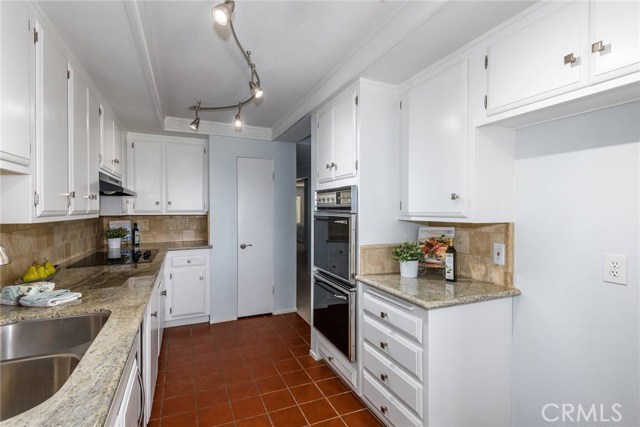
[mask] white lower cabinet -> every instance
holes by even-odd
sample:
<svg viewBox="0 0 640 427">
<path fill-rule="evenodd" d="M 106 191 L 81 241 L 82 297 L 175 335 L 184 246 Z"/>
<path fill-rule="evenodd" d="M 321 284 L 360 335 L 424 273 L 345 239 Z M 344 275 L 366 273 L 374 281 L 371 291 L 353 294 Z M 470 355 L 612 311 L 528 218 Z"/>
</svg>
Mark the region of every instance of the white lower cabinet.
<svg viewBox="0 0 640 427">
<path fill-rule="evenodd" d="M 143 331 L 143 354 L 142 371 L 145 395 L 144 405 L 145 413 L 145 425 L 148 423 L 151 412 L 158 373 L 158 360 L 160 351 L 161 337 L 163 326 L 160 322 L 160 294 L 164 283 L 162 270 L 155 283 L 145 314 L 142 325 Z"/>
<path fill-rule="evenodd" d="M 397 427 L 420 426 L 509 426 L 511 417 L 510 390 L 511 299 L 507 298 L 445 308 L 426 310 L 374 288 L 358 283 L 361 305 L 359 318 L 361 334 L 358 352 L 361 361 L 362 377 L 362 397 L 375 414 L 387 425 Z"/>
<path fill-rule="evenodd" d="M 338 350 L 327 340 L 319 333 L 316 333 L 317 341 L 318 356 L 326 362 L 329 367 L 347 383 L 352 389 L 356 390 L 358 387 L 358 374 L 357 363 L 352 363 Z"/>
<path fill-rule="evenodd" d="M 165 275 L 168 279 L 166 293 L 166 317 L 165 326 L 175 326 L 209 321 L 209 297 L 210 293 L 209 274 L 209 249 L 204 249 L 169 252 L 166 259 Z"/>
<path fill-rule="evenodd" d="M 144 393 L 142 377 L 140 367 L 141 356 L 140 341 L 140 333 L 138 333 L 131 348 L 125 367 L 124 371 L 117 388 L 111 407 L 104 425 L 108 427 L 124 427 L 141 426 L 146 425 L 144 418 L 144 408 L 143 402 L 145 398 Z"/>
</svg>

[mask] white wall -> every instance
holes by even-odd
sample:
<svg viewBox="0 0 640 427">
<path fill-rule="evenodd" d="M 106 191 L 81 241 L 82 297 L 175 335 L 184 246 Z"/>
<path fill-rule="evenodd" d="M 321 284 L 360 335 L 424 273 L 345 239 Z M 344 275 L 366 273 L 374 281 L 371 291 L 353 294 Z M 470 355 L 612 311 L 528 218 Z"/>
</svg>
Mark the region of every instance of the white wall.
<svg viewBox="0 0 640 427">
<path fill-rule="evenodd" d="M 212 263 L 211 322 L 235 319 L 237 315 L 237 177 L 236 169 L 237 157 L 247 157 L 273 159 L 275 172 L 275 217 L 274 242 L 275 264 L 275 288 L 274 311 L 296 310 L 296 273 L 295 210 L 296 144 L 273 141 L 261 141 L 239 138 L 210 136 L 210 225 L 209 230 L 212 247 Z"/>
<path fill-rule="evenodd" d="M 513 393 L 513 426 L 640 426 L 639 404 L 640 372 L 639 266 L 640 164 L 640 104 L 633 103 L 519 130 L 517 134 L 515 177 L 515 286 L 523 291 L 514 306 Z M 629 255 L 629 283 L 623 286 L 603 282 L 603 256 L 605 252 Z M 548 403 L 557 404 L 582 405 L 587 413 L 594 403 L 597 409 L 588 422 L 576 420 L 576 413 L 569 419 L 562 419 L 562 410 L 550 405 L 545 416 L 557 422 L 546 422 L 540 411 Z M 620 403 L 622 418 L 618 423 L 610 420 L 617 415 L 610 409 L 613 403 Z M 603 417 L 611 421 L 602 420 L 599 404 L 604 404 Z"/>
</svg>

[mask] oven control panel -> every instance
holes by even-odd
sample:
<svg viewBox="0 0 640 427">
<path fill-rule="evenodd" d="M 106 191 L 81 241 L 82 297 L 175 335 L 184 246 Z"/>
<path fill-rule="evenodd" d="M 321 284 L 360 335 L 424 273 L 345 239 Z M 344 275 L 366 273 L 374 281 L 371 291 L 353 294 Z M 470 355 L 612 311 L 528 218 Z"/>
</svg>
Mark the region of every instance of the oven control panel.
<svg viewBox="0 0 640 427">
<path fill-rule="evenodd" d="M 316 192 L 316 210 L 339 209 L 344 209 L 354 211 L 357 200 L 357 186 L 351 186 L 329 190 L 323 190 Z"/>
</svg>

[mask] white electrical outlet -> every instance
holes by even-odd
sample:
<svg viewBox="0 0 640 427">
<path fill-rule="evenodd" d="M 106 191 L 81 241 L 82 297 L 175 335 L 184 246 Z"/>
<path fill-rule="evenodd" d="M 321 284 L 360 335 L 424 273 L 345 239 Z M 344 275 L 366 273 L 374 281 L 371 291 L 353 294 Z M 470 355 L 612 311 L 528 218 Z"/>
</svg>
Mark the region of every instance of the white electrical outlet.
<svg viewBox="0 0 640 427">
<path fill-rule="evenodd" d="M 505 244 L 501 243 L 493 243 L 493 263 L 497 265 L 505 265 Z"/>
<path fill-rule="evenodd" d="M 604 253 L 603 280 L 606 282 L 614 283 L 623 285 L 627 285 L 627 255 L 619 255 Z"/>
</svg>

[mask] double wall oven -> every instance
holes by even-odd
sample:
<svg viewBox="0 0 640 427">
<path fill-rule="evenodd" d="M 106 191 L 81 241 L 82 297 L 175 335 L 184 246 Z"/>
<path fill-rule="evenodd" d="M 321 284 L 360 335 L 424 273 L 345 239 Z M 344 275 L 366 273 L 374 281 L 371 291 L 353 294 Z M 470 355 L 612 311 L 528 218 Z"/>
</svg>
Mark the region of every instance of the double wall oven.
<svg viewBox="0 0 640 427">
<path fill-rule="evenodd" d="M 314 213 L 314 265 L 313 306 L 313 326 L 352 362 L 356 359 L 356 287 L 355 283 L 357 243 L 357 186 L 352 186 L 316 192 L 316 207 Z"/>
</svg>

